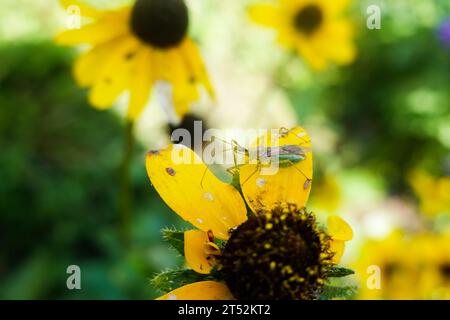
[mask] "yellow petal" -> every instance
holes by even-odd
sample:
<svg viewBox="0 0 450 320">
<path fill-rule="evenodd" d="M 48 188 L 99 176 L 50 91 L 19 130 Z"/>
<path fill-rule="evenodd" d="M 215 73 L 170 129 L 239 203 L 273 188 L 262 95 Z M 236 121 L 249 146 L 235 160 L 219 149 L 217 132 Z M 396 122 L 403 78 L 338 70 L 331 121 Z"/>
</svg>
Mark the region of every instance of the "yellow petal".
<svg viewBox="0 0 450 320">
<path fill-rule="evenodd" d="M 191 39 L 187 38 L 182 44 L 180 48 L 186 64 L 190 73 L 193 77 L 196 83 L 201 83 L 205 88 L 209 95 L 214 99 L 214 91 L 212 85 L 208 76 L 206 68 L 204 64 L 200 53 L 195 43 Z"/>
<path fill-rule="evenodd" d="M 277 7 L 271 4 L 256 4 L 258 5 L 253 5 L 249 7 L 248 13 L 251 20 L 258 24 L 270 27 L 275 27 L 279 24 L 279 20 L 278 11 Z"/>
<path fill-rule="evenodd" d="M 305 43 L 301 42 L 303 43 L 298 43 L 297 47 L 297 51 L 300 56 L 304 58 L 311 68 L 312 68 L 317 71 L 322 71 L 326 69 L 328 65 L 327 59 L 323 56 L 323 53 L 319 50 L 318 50 L 313 47 L 313 43 Z"/>
<path fill-rule="evenodd" d="M 115 50 L 120 44 L 123 40 L 123 37 L 119 37 L 108 42 L 94 47 L 81 55 L 76 61 L 74 67 L 74 75 L 77 82 L 79 86 L 85 87 L 93 85 L 100 75 L 101 71 L 105 64 L 108 59 L 109 54 Z"/>
<path fill-rule="evenodd" d="M 353 237 L 353 232 L 349 224 L 341 218 L 339 216 L 333 215 L 328 217 L 327 224 L 327 231 L 328 235 L 332 237 L 334 240 L 347 241 L 351 240 Z"/>
<path fill-rule="evenodd" d="M 147 172 L 151 182 L 161 197 L 172 210 L 199 229 L 207 232 L 211 230 L 214 236 L 225 241 L 229 236 L 229 230 L 245 222 L 247 218 L 245 204 L 237 190 L 230 185 L 221 181 L 213 175 L 199 157 L 190 149 L 181 145 L 170 145 L 164 150 L 148 153 L 146 162 Z"/>
<path fill-rule="evenodd" d="M 201 281 L 203 282 L 198 282 L 187 285 L 172 291 L 169 293 L 157 299 L 158 300 L 235 300 L 225 284 L 213 281 Z"/>
<path fill-rule="evenodd" d="M 205 251 L 205 246 L 209 243 L 209 239 L 207 233 L 203 231 L 197 230 L 192 230 L 184 232 L 184 252 L 186 261 L 189 267 L 195 271 L 202 274 L 209 274 L 213 266 L 211 262 L 207 259 L 208 255 Z"/>
<path fill-rule="evenodd" d="M 327 0 L 319 0 L 321 8 L 332 17 L 343 12 L 349 5 L 351 1 L 349 0 L 335 0 L 331 1 Z"/>
<path fill-rule="evenodd" d="M 282 136 L 278 139 L 274 136 L 275 141 L 281 146 L 292 145 L 304 148 L 306 158 L 296 164 L 288 163 L 286 167 L 279 167 L 277 172 L 271 175 L 268 167 L 255 164 L 248 164 L 241 167 L 240 172 L 240 182 L 243 193 L 247 202 L 254 212 L 264 207 L 270 210 L 275 205 L 281 203 L 289 203 L 297 205 L 299 208 L 304 207 L 308 199 L 310 193 L 313 173 L 313 155 L 312 155 L 310 138 L 304 129 L 299 127 L 291 130 L 281 130 Z M 264 136 L 252 145 L 253 150 L 258 144 L 272 146 L 270 131 L 269 134 Z M 280 132 L 276 130 L 276 136 Z"/>
<path fill-rule="evenodd" d="M 71 46 L 75 45 L 86 44 L 96 45 L 97 44 L 104 43 L 129 32 L 129 27 L 127 22 L 129 18 L 129 9 L 123 9 L 121 10 L 105 14 L 95 22 L 88 24 L 78 29 L 73 29 L 62 32 L 55 37 L 55 42 L 61 45 Z"/>
<path fill-rule="evenodd" d="M 173 83 L 173 97 L 174 108 L 177 115 L 182 119 L 185 115 L 185 114 L 189 112 L 193 103 L 199 99 L 199 94 L 197 86 L 193 83 L 186 82 L 184 83 Z"/>
<path fill-rule="evenodd" d="M 79 8 L 81 16 L 86 17 L 95 18 L 100 17 L 103 13 L 102 11 L 95 8 L 81 1 L 77 0 L 61 0 L 59 1 L 64 10 L 68 10 L 69 8 L 74 6 Z"/>
<path fill-rule="evenodd" d="M 101 109 L 109 107 L 113 104 L 120 94 L 124 92 L 129 83 L 131 74 L 130 74 L 133 61 L 139 47 L 139 42 L 133 37 L 125 37 L 116 47 L 113 51 L 109 52 L 108 56 L 105 57 L 106 60 L 103 67 L 100 71 L 99 77 L 94 84 L 89 96 L 90 103 L 94 106 Z"/>
<path fill-rule="evenodd" d="M 128 118 L 133 120 L 139 116 L 148 102 L 150 97 L 154 79 L 152 67 L 154 62 L 153 59 L 153 50 L 149 47 L 143 47 L 137 54 L 136 58 L 133 64 L 131 73 L 132 75 L 130 86 L 130 98 L 128 110 Z"/>
<path fill-rule="evenodd" d="M 356 48 L 353 42 L 353 31 L 354 27 L 348 20 L 341 20 L 331 21 L 325 24 L 321 32 L 320 39 L 316 40 L 317 51 L 320 51 L 323 55 L 328 57 L 332 61 L 340 65 L 345 65 L 354 61 L 356 56 Z"/>
<path fill-rule="evenodd" d="M 332 263 L 337 264 L 339 264 L 344 253 L 345 247 L 345 241 L 335 240 L 331 240 L 330 243 L 330 249 L 333 254 Z"/>
</svg>

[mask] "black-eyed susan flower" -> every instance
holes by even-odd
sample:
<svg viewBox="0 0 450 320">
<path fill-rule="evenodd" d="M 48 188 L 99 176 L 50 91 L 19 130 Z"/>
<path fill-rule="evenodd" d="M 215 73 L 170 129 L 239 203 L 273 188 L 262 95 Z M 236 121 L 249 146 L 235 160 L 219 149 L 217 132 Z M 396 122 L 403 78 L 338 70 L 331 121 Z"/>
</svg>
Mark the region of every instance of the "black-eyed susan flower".
<svg viewBox="0 0 450 320">
<path fill-rule="evenodd" d="M 450 251 L 448 247 L 450 236 L 444 234 L 440 235 L 427 233 L 423 234 L 409 235 L 396 231 L 383 240 L 370 240 L 363 244 L 359 257 L 354 266 L 360 282 L 358 298 L 363 299 L 450 299 Z"/>
<path fill-rule="evenodd" d="M 312 152 L 308 150 L 303 161 L 293 165 L 281 167 L 275 175 L 264 175 L 252 169 L 259 164 L 249 164 L 240 168 L 240 191 L 215 177 L 193 151 L 181 145 L 171 145 L 165 149 L 148 153 L 146 165 L 149 178 L 156 190 L 169 207 L 181 217 L 197 228 L 183 232 L 183 252 L 188 266 L 197 273 L 211 277 L 206 280 L 187 284 L 165 294 L 161 299 L 318 299 L 326 282 L 328 273 L 334 265 L 338 263 L 344 249 L 344 243 L 352 238 L 352 231 L 348 224 L 337 216 L 329 217 L 326 229 L 319 226 L 315 216 L 305 209 L 311 185 L 312 173 Z M 297 128 L 279 136 L 279 146 L 295 144 L 310 147 L 309 137 L 303 129 Z M 246 202 L 251 211 L 247 212 Z"/>
<path fill-rule="evenodd" d="M 437 178 L 423 171 L 415 171 L 410 175 L 409 180 L 412 187 L 420 202 L 420 211 L 426 215 L 434 217 L 440 214 L 450 214 L 450 177 L 444 176 Z"/>
<path fill-rule="evenodd" d="M 330 62 L 340 65 L 345 65 L 350 63 L 355 59 L 356 51 L 353 41 L 353 28 L 349 20 L 341 15 L 348 5 L 349 0 L 274 0 L 274 3 L 256 4 L 250 7 L 249 12 L 251 19 L 257 23 L 276 30 L 279 44 L 289 49 L 294 50 L 308 62 L 314 69 L 321 70 L 327 67 Z"/>
<path fill-rule="evenodd" d="M 79 86 L 90 88 L 89 101 L 95 107 L 101 109 L 110 108 L 122 93 L 129 92 L 128 118 L 133 119 L 138 117 L 149 100 L 153 86 L 158 81 L 170 83 L 172 104 L 176 113 L 180 118 L 190 109 L 190 105 L 199 98 L 203 86 L 212 97 L 213 91 L 198 49 L 188 35 L 188 10 L 183 0 L 137 0 L 132 4 L 113 10 L 100 10 L 77 0 L 59 0 L 64 8 L 79 6 L 82 17 L 90 21 L 79 29 L 67 30 L 57 35 L 55 39 L 58 44 L 70 46 L 88 45 L 89 49 L 80 56 L 74 65 L 74 74 Z"/>
</svg>

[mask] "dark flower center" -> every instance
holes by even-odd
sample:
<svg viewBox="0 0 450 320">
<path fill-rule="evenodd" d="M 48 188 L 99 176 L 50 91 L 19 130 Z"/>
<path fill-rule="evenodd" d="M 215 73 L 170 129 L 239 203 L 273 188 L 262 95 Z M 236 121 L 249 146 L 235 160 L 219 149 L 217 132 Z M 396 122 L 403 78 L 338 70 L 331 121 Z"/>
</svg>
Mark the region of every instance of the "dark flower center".
<svg viewBox="0 0 450 320">
<path fill-rule="evenodd" d="M 278 207 L 269 212 L 262 212 L 257 215 L 253 215 L 243 224 L 233 231 L 223 251 L 219 264 L 227 285 L 235 298 L 245 300 L 279 300 L 317 299 L 324 284 L 325 274 L 331 263 L 332 253 L 330 253 L 327 236 L 319 230 L 314 216 L 303 209 L 299 209 L 292 205 Z"/>
<path fill-rule="evenodd" d="M 295 27 L 298 31 L 307 35 L 311 35 L 319 28 L 323 21 L 323 13 L 320 7 L 316 5 L 307 5 L 300 10 L 295 16 L 293 22 Z"/>
<path fill-rule="evenodd" d="M 448 263 L 443 263 L 439 268 L 441 273 L 444 278 L 450 280 L 450 264 Z"/>
<path fill-rule="evenodd" d="M 157 48 L 166 49 L 178 45 L 184 38 L 187 32 L 189 19 L 187 6 L 183 0 L 137 0 L 132 10 L 131 17 L 131 28 L 134 34 L 143 41 Z"/>
</svg>

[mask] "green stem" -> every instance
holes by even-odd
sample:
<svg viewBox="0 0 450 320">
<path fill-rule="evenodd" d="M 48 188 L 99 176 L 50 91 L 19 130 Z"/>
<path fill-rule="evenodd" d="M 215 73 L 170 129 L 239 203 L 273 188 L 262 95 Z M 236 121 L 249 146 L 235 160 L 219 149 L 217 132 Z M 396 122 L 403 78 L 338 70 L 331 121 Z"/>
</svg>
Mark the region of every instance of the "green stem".
<svg viewBox="0 0 450 320">
<path fill-rule="evenodd" d="M 124 247 L 129 247 L 131 239 L 132 206 L 133 199 L 133 195 L 131 183 L 131 170 L 134 145 L 134 137 L 133 133 L 134 129 L 134 122 L 129 120 L 128 120 L 126 124 L 123 148 L 123 159 L 120 168 L 120 184 L 119 205 L 119 209 L 121 221 L 120 229 Z"/>
</svg>

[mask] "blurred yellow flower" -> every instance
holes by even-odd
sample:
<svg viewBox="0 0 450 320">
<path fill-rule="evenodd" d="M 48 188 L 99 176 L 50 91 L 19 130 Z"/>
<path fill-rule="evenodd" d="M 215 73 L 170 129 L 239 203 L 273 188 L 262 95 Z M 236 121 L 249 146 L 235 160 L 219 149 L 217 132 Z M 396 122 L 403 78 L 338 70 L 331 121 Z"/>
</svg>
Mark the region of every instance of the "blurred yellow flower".
<svg viewBox="0 0 450 320">
<path fill-rule="evenodd" d="M 415 171 L 410 175 L 409 180 L 412 187 L 420 202 L 420 208 L 421 212 L 431 217 L 435 216 L 442 213 L 450 214 L 450 177 L 447 176 L 436 178 L 423 171 Z"/>
<path fill-rule="evenodd" d="M 312 169 L 312 154 L 309 150 L 305 159 L 294 165 L 282 168 L 274 175 L 254 174 L 254 165 L 246 165 L 240 169 L 242 194 L 253 212 L 247 217 L 246 205 L 239 191 L 229 184 L 222 182 L 211 173 L 208 168 L 192 150 L 183 146 L 170 145 L 167 149 L 148 153 L 146 165 L 149 178 L 156 190 L 169 207 L 181 217 L 198 229 L 184 232 L 184 253 L 188 266 L 198 273 L 209 274 L 215 266 L 224 277 L 225 282 L 203 281 L 184 286 L 166 294 L 159 299 L 228 299 L 232 297 L 240 299 L 311 299 L 316 297 L 324 283 L 326 270 L 331 266 L 338 263 L 343 252 L 345 242 L 352 239 L 353 234 L 349 225 L 337 216 L 329 217 L 326 231 L 320 230 L 313 214 L 307 212 L 304 207 L 308 199 Z M 300 144 L 305 147 L 310 147 L 311 142 L 303 128 L 296 128 L 279 136 L 278 145 Z M 178 159 L 191 159 L 189 163 L 174 162 L 174 153 Z M 220 248 L 214 241 L 215 237 L 227 243 Z"/>
<path fill-rule="evenodd" d="M 157 80 L 170 83 L 172 104 L 177 115 L 181 117 L 189 111 L 191 103 L 199 99 L 201 85 L 213 96 L 213 91 L 197 47 L 187 35 L 188 25 L 188 10 L 183 0 L 154 0 L 150 1 L 138 0 L 133 4 L 113 10 L 102 10 L 89 6 L 78 0 L 59 0 L 65 9 L 75 6 L 79 8 L 83 18 L 92 21 L 78 29 L 67 30 L 56 36 L 55 40 L 58 44 L 72 46 L 86 44 L 91 48 L 79 57 L 74 67 L 74 74 L 79 86 L 90 88 L 89 101 L 95 108 L 104 109 L 111 107 L 122 93 L 129 92 L 128 118 L 134 119 L 139 116 L 149 100 L 152 88 Z"/>
<path fill-rule="evenodd" d="M 361 250 L 360 259 L 355 263 L 354 267 L 360 279 L 360 288 L 358 298 L 365 299 L 450 299 L 450 251 L 448 246 L 450 242 L 450 235 L 421 234 L 408 237 L 396 231 L 385 240 L 369 241 L 364 244 Z M 379 287 L 375 286 L 370 277 L 375 277 L 372 272 L 374 266 L 379 269 L 380 282 Z"/>
<path fill-rule="evenodd" d="M 333 213 L 338 210 L 341 204 L 342 197 L 341 193 L 341 189 L 336 177 L 332 175 L 326 175 L 318 182 L 316 182 L 316 187 L 312 195 L 312 206 L 321 210 L 324 210 L 330 213 Z"/>
<path fill-rule="evenodd" d="M 249 14 L 252 20 L 257 23 L 277 30 L 280 45 L 294 50 L 301 56 L 316 70 L 324 70 L 330 62 L 340 65 L 346 65 L 354 61 L 356 54 L 356 49 L 353 43 L 353 27 L 349 20 L 342 17 L 342 13 L 347 7 L 350 0 L 276 0 L 276 4 L 257 4 L 250 7 Z"/>
</svg>

